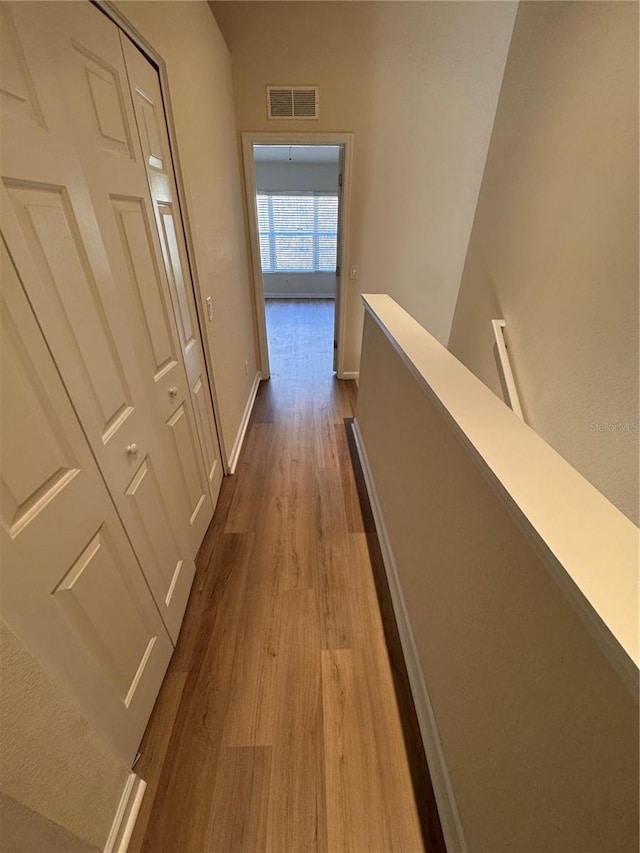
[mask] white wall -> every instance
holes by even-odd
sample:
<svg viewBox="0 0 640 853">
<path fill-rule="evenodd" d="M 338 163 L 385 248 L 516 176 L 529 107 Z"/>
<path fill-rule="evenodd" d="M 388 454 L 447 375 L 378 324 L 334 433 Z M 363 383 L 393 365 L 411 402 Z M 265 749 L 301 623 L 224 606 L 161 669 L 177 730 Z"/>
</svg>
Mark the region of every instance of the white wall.
<svg viewBox="0 0 640 853">
<path fill-rule="evenodd" d="M 448 339 L 515 14 L 515 2 L 317 2 L 216 2 L 211 4 L 231 52 L 239 131 L 355 132 L 351 223 L 351 255 L 344 264 L 360 266 L 359 280 L 347 284 L 345 371 L 358 369 L 362 318 L 360 292 L 388 292 L 443 342 Z M 265 85 L 305 83 L 320 86 L 320 117 L 318 121 L 269 121 L 266 116 Z"/>
<path fill-rule="evenodd" d="M 506 318 L 509 351 L 526 420 L 547 441 L 637 524 L 638 512 L 638 3 L 521 3 L 520 5 L 449 345 L 452 352 L 497 393 L 501 393 L 494 356 L 490 318 Z"/>
<path fill-rule="evenodd" d="M 255 324 L 248 256 L 245 207 L 236 129 L 229 53 L 207 3 L 190 1 L 141 2 L 118 0 L 118 9 L 165 60 L 187 202 L 186 214 L 193 234 L 196 271 L 203 302 L 210 295 L 214 308 L 214 321 L 204 323 L 205 344 L 209 349 L 214 369 L 215 386 L 226 453 L 231 453 L 256 372 Z"/>
<path fill-rule="evenodd" d="M 338 193 L 338 164 L 291 162 L 282 163 L 266 162 L 255 162 L 256 190 L 266 192 L 270 191 L 317 192 Z M 336 276 L 332 273 L 314 272 L 312 273 L 276 273 L 262 274 L 265 298 L 335 298 Z"/>
</svg>

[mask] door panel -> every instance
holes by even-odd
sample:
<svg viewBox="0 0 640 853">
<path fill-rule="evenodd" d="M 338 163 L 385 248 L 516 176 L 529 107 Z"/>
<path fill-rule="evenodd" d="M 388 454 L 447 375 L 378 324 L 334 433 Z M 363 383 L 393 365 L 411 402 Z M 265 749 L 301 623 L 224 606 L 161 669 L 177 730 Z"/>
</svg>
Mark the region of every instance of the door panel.
<svg viewBox="0 0 640 853">
<path fill-rule="evenodd" d="M 193 398 L 195 407 L 196 423 L 205 461 L 207 477 L 212 484 L 217 476 L 219 463 L 218 446 L 215 440 L 215 425 L 213 421 L 213 413 L 208 392 L 201 379 L 198 379 L 193 389 Z"/>
<path fill-rule="evenodd" d="M 174 304 L 178 306 L 177 317 L 181 343 L 184 351 L 190 354 L 196 345 L 195 326 L 195 318 L 192 314 L 192 307 L 189 301 L 183 271 L 183 263 L 180 254 L 173 214 L 173 206 L 168 203 L 160 203 L 157 207 L 162 225 L 162 234 L 171 291 L 174 298 Z M 187 367 L 192 367 L 190 357 Z"/>
<path fill-rule="evenodd" d="M 60 335 L 65 337 L 68 350 L 76 353 L 85 373 L 85 389 L 99 435 L 106 446 L 133 411 L 131 396 L 113 338 L 102 309 L 100 299 L 73 212 L 62 190 L 41 188 L 36 185 L 22 185 L 7 181 L 8 197 L 19 222 L 31 256 L 37 265 L 43 291 L 40 298 L 50 316 L 55 316 Z"/>
<path fill-rule="evenodd" d="M 3 446 L 17 448 L 22 440 L 31 451 L 27 454 L 2 454 L 2 523 L 9 536 L 14 539 L 54 500 L 66 489 L 70 489 L 72 482 L 80 472 L 79 464 L 60 419 L 40 394 L 39 379 L 25 350 L 20 331 L 13 323 L 8 310 L 3 310 L 2 392 L 5 403 L 0 410 Z M 16 278 L 8 263 L 3 242 L 3 276 Z"/>
<path fill-rule="evenodd" d="M 186 413 L 184 406 L 180 406 L 167 422 L 181 465 L 181 477 L 183 492 L 190 515 L 190 520 L 193 525 L 198 525 L 203 502 L 207 499 L 202 493 L 201 482 L 201 470 L 196 437 L 192 428 L 192 424 Z"/>
<path fill-rule="evenodd" d="M 117 70 L 78 43 L 74 43 L 73 47 L 78 55 L 79 62 L 85 73 L 87 87 L 90 94 L 89 103 L 94 108 L 91 112 L 96 144 L 107 151 L 133 160 L 133 151 L 130 131 L 126 117 L 125 100 L 122 87 L 126 85 L 126 80 L 122 80 Z"/>
<path fill-rule="evenodd" d="M 195 570 L 194 559 L 214 510 L 202 472 L 198 518 L 194 520 L 180 493 L 183 469 L 166 421 L 190 395 L 141 154 L 118 30 L 101 12 L 88 3 L 39 5 L 9 4 L 15 35 L 46 116 L 46 135 L 17 118 L 3 125 L 3 180 L 10 203 L 4 205 L 3 225 L 30 298 L 172 639 L 177 638 Z M 150 547 L 150 530 L 162 531 L 163 548 Z M 132 493 L 129 489 L 144 464 L 148 475 Z M 185 408 L 185 417 L 194 419 L 193 409 Z"/>
<path fill-rule="evenodd" d="M 159 129 L 159 124 L 164 121 L 163 113 L 158 114 L 159 105 L 153 102 L 143 91 L 136 89 L 135 94 L 139 100 L 139 109 L 142 120 L 139 127 L 142 147 L 147 154 L 147 162 L 149 167 L 162 173 L 166 172 L 165 162 L 169 154 L 163 150 Z"/>
<path fill-rule="evenodd" d="M 153 574 L 147 578 L 157 597 L 164 596 L 164 604 L 170 609 L 184 563 L 180 555 L 181 549 L 172 531 L 167 508 L 151 459 L 145 458 L 125 492 L 133 505 L 139 521 L 140 528 L 145 534 L 138 547 L 144 554 L 146 563 L 154 567 Z M 179 624 L 175 628 L 179 631 Z"/>
<path fill-rule="evenodd" d="M 181 572 L 181 583 L 192 582 L 195 556 L 213 514 L 213 503 L 207 484 L 202 462 L 197 517 L 179 514 L 182 504 L 172 498 L 183 462 L 175 456 L 175 446 L 166 428 L 167 419 L 183 405 L 186 420 L 194 421 L 194 413 L 159 240 L 138 136 L 122 49 L 117 28 L 93 7 L 85 3 L 80 11 L 77 7 L 65 10 L 65 24 L 75 47 L 74 62 L 70 64 L 68 82 L 69 100 L 79 106 L 69 114 L 103 238 L 127 320 L 159 444 L 154 455 L 161 453 L 162 463 L 156 462 L 155 469 L 161 488 L 167 496 L 171 519 L 180 525 L 176 535 L 186 543 L 185 558 L 189 558 L 190 570 Z M 101 119 L 94 105 L 95 95 L 89 83 L 95 62 L 108 71 L 113 83 L 103 97 L 105 118 Z M 96 131 L 106 126 L 107 118 L 122 139 L 127 139 L 127 150 L 103 144 Z M 183 595 L 175 599 L 174 603 L 187 598 Z"/>
<path fill-rule="evenodd" d="M 35 319 L 5 245 L 0 241 L 2 284 L 2 354 L 1 461 L 2 617 L 55 678 L 72 692 L 84 712 L 127 763 L 133 759 L 172 652 L 171 644 Z"/>
<path fill-rule="evenodd" d="M 187 374 L 189 393 L 196 419 L 199 448 L 206 470 L 210 493 L 215 503 L 222 480 L 221 457 L 215 429 L 215 421 L 199 327 L 196 307 L 180 214 L 158 74 L 129 40 L 120 33 L 132 95 L 138 132 L 162 248 L 162 253 L 176 319 L 181 349 Z"/>
<path fill-rule="evenodd" d="M 26 62 L 14 26 L 11 12 L 6 3 L 1 3 L 0 8 L 0 108 L 44 127 L 44 122 Z"/>
<path fill-rule="evenodd" d="M 107 530 L 101 525 L 53 592 L 53 600 L 59 602 L 67 617 L 69 624 L 73 626 L 97 665 L 109 674 L 111 682 L 120 699 L 126 706 L 130 705 L 145 669 L 157 637 L 150 635 L 148 628 L 140 617 L 128 583 L 127 570 L 123 566 Z M 117 613 L 117 622 L 112 618 Z"/>
<path fill-rule="evenodd" d="M 137 307 L 142 323 L 142 331 L 146 338 L 145 345 L 151 358 L 152 381 L 157 390 L 158 402 L 161 407 L 169 405 L 171 398 L 166 392 L 166 382 L 180 382 L 182 378 L 168 311 L 163 292 L 164 284 L 153 248 L 151 229 L 156 226 L 149 223 L 143 200 L 112 197 L 113 212 L 119 231 L 122 249 L 129 271 L 129 277 L 137 302 Z"/>
<path fill-rule="evenodd" d="M 171 307 L 164 300 L 163 288 L 166 293 L 166 280 L 161 273 L 159 263 L 153 250 L 152 231 L 141 199 L 112 199 L 119 226 L 122 249 L 128 263 L 129 294 L 135 298 L 130 314 L 137 315 L 137 334 L 139 352 L 145 349 L 141 359 L 146 368 L 146 386 L 153 399 L 157 422 L 166 431 L 166 424 L 177 411 L 188 425 L 189 432 L 193 432 L 194 415 L 189 397 L 187 378 L 175 331 L 175 323 Z M 189 486 L 197 493 L 197 498 L 189 504 L 189 512 L 183 517 L 188 528 L 194 557 L 203 538 L 212 515 L 210 498 L 198 449 L 189 445 L 179 446 L 172 438 L 163 458 L 166 464 L 168 457 L 173 470 L 172 489 L 177 489 L 178 471 L 188 468 L 190 472 Z M 188 459 L 182 459 L 180 454 L 187 447 Z M 174 514 L 181 515 L 177 508 Z"/>
</svg>

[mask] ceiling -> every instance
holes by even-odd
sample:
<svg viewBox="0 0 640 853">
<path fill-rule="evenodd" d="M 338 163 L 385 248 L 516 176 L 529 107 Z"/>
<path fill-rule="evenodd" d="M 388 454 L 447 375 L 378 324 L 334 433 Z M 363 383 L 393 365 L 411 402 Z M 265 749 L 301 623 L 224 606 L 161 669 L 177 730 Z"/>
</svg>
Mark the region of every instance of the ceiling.
<svg viewBox="0 0 640 853">
<path fill-rule="evenodd" d="M 281 162 L 338 164 L 340 146 L 325 145 L 253 145 L 255 162 Z"/>
</svg>

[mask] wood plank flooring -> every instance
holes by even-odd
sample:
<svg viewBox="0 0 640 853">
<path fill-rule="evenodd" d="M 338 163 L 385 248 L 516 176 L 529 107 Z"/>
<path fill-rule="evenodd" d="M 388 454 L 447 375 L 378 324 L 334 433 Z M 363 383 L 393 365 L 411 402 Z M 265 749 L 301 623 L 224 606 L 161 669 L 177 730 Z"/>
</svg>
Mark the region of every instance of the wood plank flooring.
<svg viewBox="0 0 640 853">
<path fill-rule="evenodd" d="M 354 417 L 355 383 L 338 381 L 331 373 L 333 306 L 331 302 L 275 302 L 267 304 L 272 378 L 260 388 L 236 475 L 225 479 L 215 516 L 198 557 L 198 570 L 177 648 L 141 748 L 137 771 L 149 784 L 129 850 L 153 853 L 189 853 L 245 851 L 280 853 L 444 850 L 437 832 L 422 834 L 411 772 L 416 782 L 416 761 L 410 769 L 394 686 L 403 665 L 390 667 L 371 561 L 372 526 L 362 511 L 352 465 L 345 420 Z M 420 771 L 416 792 L 432 797 Z"/>
</svg>

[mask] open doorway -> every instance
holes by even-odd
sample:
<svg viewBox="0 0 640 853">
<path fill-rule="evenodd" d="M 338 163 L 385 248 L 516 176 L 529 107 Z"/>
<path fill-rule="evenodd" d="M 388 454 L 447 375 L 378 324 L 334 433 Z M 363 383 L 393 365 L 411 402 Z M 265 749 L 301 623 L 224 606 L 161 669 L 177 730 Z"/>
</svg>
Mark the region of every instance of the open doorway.
<svg viewBox="0 0 640 853">
<path fill-rule="evenodd" d="M 257 220 L 268 345 L 271 370 L 291 372 L 302 362 L 321 372 L 335 370 L 335 303 L 337 263 L 341 147 L 328 145 L 256 145 L 253 149 Z"/>
<path fill-rule="evenodd" d="M 311 140 L 304 133 L 276 137 L 271 134 L 243 134 L 243 140 L 256 300 L 256 313 L 261 355 L 261 373 L 266 378 L 273 370 L 292 369 L 313 360 L 316 369 L 329 374 L 333 371 L 341 378 L 341 346 L 343 335 L 342 257 L 345 253 L 345 205 L 350 135 L 316 135 Z"/>
</svg>

